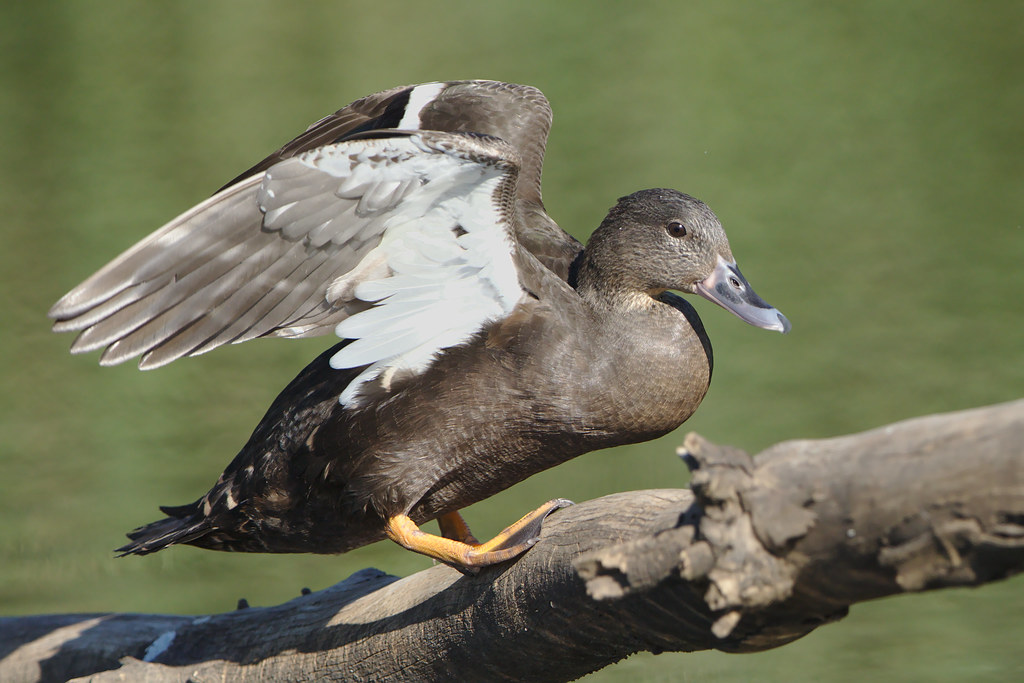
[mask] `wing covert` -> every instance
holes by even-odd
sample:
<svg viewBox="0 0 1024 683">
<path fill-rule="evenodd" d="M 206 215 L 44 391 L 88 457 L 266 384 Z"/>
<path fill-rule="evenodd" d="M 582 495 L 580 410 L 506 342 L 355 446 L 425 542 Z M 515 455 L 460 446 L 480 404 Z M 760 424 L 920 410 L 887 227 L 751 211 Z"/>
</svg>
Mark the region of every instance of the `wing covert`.
<svg viewBox="0 0 1024 683">
<path fill-rule="evenodd" d="M 58 330 L 81 329 L 72 351 L 81 352 L 106 347 L 101 362 L 111 365 L 142 353 L 141 367 L 156 367 L 181 356 L 202 353 L 222 344 L 262 336 L 310 336 L 337 328 L 338 335 L 355 340 L 335 356 L 334 367 L 369 366 L 349 388 L 343 400 L 354 405 L 359 388 L 375 378 L 386 386 L 395 373 L 422 372 L 439 350 L 463 342 L 476 333 L 485 322 L 509 313 L 522 294 L 514 262 L 514 198 L 519 160 L 514 149 L 501 140 L 479 135 L 396 131 L 385 137 L 350 140 L 299 154 L 239 182 L 165 226 L 68 294 L 54 309 Z"/>
</svg>

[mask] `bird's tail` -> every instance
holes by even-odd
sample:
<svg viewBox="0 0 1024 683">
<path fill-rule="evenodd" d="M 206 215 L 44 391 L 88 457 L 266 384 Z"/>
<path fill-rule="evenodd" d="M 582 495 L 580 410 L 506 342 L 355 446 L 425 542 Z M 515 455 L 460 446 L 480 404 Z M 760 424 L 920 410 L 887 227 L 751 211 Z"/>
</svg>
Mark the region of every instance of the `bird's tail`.
<svg viewBox="0 0 1024 683">
<path fill-rule="evenodd" d="M 207 534 L 211 530 L 209 519 L 199 512 L 203 498 L 194 503 L 181 506 L 164 506 L 160 508 L 168 517 L 137 528 L 126 534 L 132 542 L 115 549 L 119 557 L 130 555 L 143 555 L 158 551 L 170 545 L 188 543 Z"/>
</svg>

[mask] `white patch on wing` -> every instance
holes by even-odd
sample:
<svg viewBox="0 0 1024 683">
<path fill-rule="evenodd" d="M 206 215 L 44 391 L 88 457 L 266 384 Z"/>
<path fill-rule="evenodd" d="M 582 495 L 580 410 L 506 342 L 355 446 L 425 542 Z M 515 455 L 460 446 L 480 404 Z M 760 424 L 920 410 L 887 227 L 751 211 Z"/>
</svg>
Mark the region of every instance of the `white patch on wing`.
<svg viewBox="0 0 1024 683">
<path fill-rule="evenodd" d="M 396 127 L 400 129 L 412 130 L 421 128 L 420 114 L 424 106 L 433 100 L 446 88 L 448 84 L 439 82 L 418 85 L 411 90 L 404 116 Z"/>
<path fill-rule="evenodd" d="M 321 188 L 299 200 L 276 192 L 271 182 L 263 193 L 267 228 L 295 234 L 316 235 L 320 241 L 347 244 L 379 237 L 380 241 L 354 268 L 337 278 L 328 289 L 327 300 L 334 305 L 357 299 L 374 305 L 343 320 L 336 327 L 337 336 L 353 340 L 332 357 L 331 366 L 337 369 L 367 366 L 343 391 L 339 401 L 348 407 L 360 406 L 360 391 L 367 382 L 376 381 L 387 389 L 395 373 L 420 373 L 428 367 L 441 350 L 465 343 L 488 322 L 509 314 L 523 295 L 513 259 L 513 241 L 508 220 L 494 197 L 510 168 L 459 152 L 458 143 L 466 138 L 445 134 L 428 134 L 379 140 L 349 141 L 295 157 L 296 162 L 332 178 L 328 193 Z M 293 169 L 270 169 L 268 176 L 288 180 Z"/>
</svg>

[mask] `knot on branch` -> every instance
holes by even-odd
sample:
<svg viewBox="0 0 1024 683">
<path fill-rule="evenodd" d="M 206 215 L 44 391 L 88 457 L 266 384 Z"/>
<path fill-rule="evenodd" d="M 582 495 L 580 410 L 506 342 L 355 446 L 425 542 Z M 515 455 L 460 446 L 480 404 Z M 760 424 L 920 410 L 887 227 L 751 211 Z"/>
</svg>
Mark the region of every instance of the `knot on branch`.
<svg viewBox="0 0 1024 683">
<path fill-rule="evenodd" d="M 703 590 L 703 601 L 715 618 L 711 632 L 722 640 L 731 634 L 743 613 L 788 599 L 801 563 L 789 553 L 795 541 L 804 536 L 816 520 L 812 511 L 794 503 L 767 478 L 759 476 L 750 455 L 739 449 L 715 445 L 691 432 L 678 452 L 692 472 L 691 488 L 694 498 L 688 509 L 676 514 L 660 532 L 584 555 L 575 562 L 576 570 L 587 583 L 588 593 L 596 599 L 612 599 L 650 589 L 668 577 L 678 577 Z"/>
<path fill-rule="evenodd" d="M 790 596 L 799 566 L 786 552 L 795 540 L 803 536 L 814 524 L 814 513 L 791 503 L 783 493 L 758 476 L 753 461 L 747 453 L 739 449 L 714 445 L 695 433 L 690 433 L 678 453 L 692 471 L 691 488 L 702 511 L 693 544 L 680 552 L 680 574 L 685 580 L 706 580 L 705 602 L 714 612 L 722 614 L 711 629 L 719 639 L 730 635 L 744 611 L 783 601 Z"/>
</svg>

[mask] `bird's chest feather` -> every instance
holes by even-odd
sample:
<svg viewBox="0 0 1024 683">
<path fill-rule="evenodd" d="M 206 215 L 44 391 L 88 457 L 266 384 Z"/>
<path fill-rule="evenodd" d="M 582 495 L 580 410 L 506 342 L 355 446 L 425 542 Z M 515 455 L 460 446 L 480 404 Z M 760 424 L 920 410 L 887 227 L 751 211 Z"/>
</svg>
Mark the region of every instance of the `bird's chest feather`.
<svg viewBox="0 0 1024 683">
<path fill-rule="evenodd" d="M 577 400 L 595 433 L 606 433 L 610 445 L 638 442 L 662 435 L 682 424 L 697 409 L 709 386 L 711 370 L 710 348 L 684 318 L 672 325 L 651 324 L 646 318 L 630 318 L 608 330 L 604 340 L 598 340 L 606 351 L 601 357 L 595 352 L 593 361 L 581 376 L 586 382 L 579 382 L 575 388 Z M 682 317 L 665 311 L 671 318 Z"/>
</svg>

